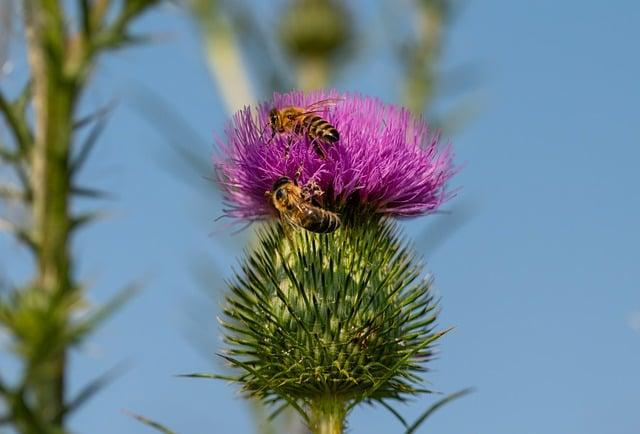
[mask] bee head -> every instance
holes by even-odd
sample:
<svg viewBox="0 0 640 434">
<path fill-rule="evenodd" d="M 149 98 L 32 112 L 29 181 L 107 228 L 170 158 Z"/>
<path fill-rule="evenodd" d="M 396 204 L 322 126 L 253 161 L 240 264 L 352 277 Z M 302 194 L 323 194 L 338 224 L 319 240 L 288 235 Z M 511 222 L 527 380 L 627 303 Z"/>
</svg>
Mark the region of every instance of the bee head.
<svg viewBox="0 0 640 434">
<path fill-rule="evenodd" d="M 284 176 L 277 179 L 274 183 L 272 187 L 272 197 L 274 201 L 274 205 L 278 206 L 286 206 L 285 202 L 288 196 L 287 186 L 293 182 L 287 177 Z"/>
<path fill-rule="evenodd" d="M 274 108 L 270 110 L 269 115 L 269 120 L 270 124 L 273 129 L 278 129 L 280 124 L 279 120 L 278 109 Z"/>
<path fill-rule="evenodd" d="M 287 184 L 288 184 L 292 183 L 291 179 L 285 176 L 278 178 L 274 183 L 272 187 L 272 191 L 276 192 L 281 187 Z"/>
</svg>

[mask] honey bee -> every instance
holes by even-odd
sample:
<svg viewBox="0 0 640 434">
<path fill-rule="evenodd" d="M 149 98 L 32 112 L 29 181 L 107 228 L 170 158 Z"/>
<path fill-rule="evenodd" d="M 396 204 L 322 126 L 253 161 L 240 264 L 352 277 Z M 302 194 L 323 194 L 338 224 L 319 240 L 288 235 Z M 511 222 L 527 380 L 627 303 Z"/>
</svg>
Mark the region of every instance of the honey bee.
<svg viewBox="0 0 640 434">
<path fill-rule="evenodd" d="M 300 187 L 288 177 L 281 177 L 275 181 L 270 192 L 267 192 L 274 206 L 278 212 L 282 220 L 294 226 L 302 228 L 315 233 L 329 233 L 334 231 L 341 225 L 341 220 L 337 214 L 312 204 L 310 194 Z"/>
<path fill-rule="evenodd" d="M 322 159 L 326 158 L 326 153 L 320 142 L 323 142 L 331 145 L 338 141 L 340 137 L 338 130 L 332 125 L 318 114 L 327 106 L 333 105 L 342 100 L 340 97 L 318 101 L 306 107 L 300 107 L 290 106 L 279 109 L 275 108 L 271 109 L 269 113 L 269 122 L 273 133 L 272 137 L 277 133 L 284 133 L 286 132 L 304 135 L 312 141 L 315 151 Z"/>
</svg>

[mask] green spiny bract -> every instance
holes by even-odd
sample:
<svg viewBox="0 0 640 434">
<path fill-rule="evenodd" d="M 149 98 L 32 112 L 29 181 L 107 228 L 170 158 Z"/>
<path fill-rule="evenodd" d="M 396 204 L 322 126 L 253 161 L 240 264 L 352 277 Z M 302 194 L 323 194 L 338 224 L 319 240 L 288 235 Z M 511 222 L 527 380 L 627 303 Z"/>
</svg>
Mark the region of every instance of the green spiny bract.
<svg viewBox="0 0 640 434">
<path fill-rule="evenodd" d="M 424 363 L 433 356 L 433 344 L 443 333 L 434 331 L 437 312 L 430 289 L 430 281 L 422 276 L 420 264 L 415 261 L 412 252 L 399 237 L 397 224 L 383 218 L 372 218 L 369 222 L 344 225 L 334 233 L 321 235 L 270 224 L 260 230 L 258 245 L 248 255 L 230 287 L 222 321 L 228 350 L 224 356 L 240 373 L 232 379 L 242 384 L 244 391 L 269 403 L 284 401 L 301 411 L 313 403 L 329 398 L 339 401 L 348 409 L 360 401 L 380 401 L 386 399 L 403 399 L 408 395 L 427 391 L 419 387 L 421 380 L 417 373 L 425 370 Z"/>
</svg>

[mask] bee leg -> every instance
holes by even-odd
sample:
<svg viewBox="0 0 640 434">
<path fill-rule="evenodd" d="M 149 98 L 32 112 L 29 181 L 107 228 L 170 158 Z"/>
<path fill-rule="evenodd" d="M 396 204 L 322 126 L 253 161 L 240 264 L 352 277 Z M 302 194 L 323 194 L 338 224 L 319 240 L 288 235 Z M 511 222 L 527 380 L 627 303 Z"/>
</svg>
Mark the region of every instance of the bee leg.
<svg viewBox="0 0 640 434">
<path fill-rule="evenodd" d="M 270 145 L 275 136 L 276 132 L 272 127 L 271 129 L 271 134 L 269 138 L 267 140 L 265 144 L 268 145 Z M 260 139 L 262 139 L 262 138 L 265 134 L 267 127 L 265 127 L 261 133 L 260 135 Z"/>
<path fill-rule="evenodd" d="M 307 202 L 315 197 L 320 197 L 324 193 L 320 187 L 315 180 L 310 180 L 306 185 L 302 187 L 302 195 Z"/>
<path fill-rule="evenodd" d="M 321 144 L 321 140 L 319 138 L 315 137 L 311 142 L 310 144 L 313 148 L 316 153 L 319 157 L 320 159 L 325 160 L 326 158 L 326 153 L 324 149 Z"/>
<path fill-rule="evenodd" d="M 302 174 L 302 172 L 304 168 L 303 164 L 301 164 L 296 171 L 296 172 L 294 176 L 294 181 L 295 185 L 300 185 L 300 181 Z"/>
<path fill-rule="evenodd" d="M 286 143 L 285 148 L 285 150 L 284 157 L 286 161 L 287 159 L 288 161 L 290 148 L 293 140 L 292 137 L 289 137 Z"/>
</svg>

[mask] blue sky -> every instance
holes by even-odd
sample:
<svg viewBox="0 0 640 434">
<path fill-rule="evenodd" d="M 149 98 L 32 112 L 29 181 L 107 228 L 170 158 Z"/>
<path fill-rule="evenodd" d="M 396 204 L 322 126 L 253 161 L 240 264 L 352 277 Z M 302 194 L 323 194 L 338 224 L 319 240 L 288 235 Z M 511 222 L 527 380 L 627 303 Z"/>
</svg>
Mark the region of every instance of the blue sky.
<svg viewBox="0 0 640 434">
<path fill-rule="evenodd" d="M 640 2 L 629 1 L 467 1 L 457 17 L 445 49 L 444 70 L 467 63 L 479 71 L 480 82 L 468 96 L 479 113 L 451 138 L 463 169 L 452 185 L 463 188 L 449 207 L 455 214 L 467 212 L 472 216 L 441 244 L 425 228 L 447 224 L 448 214 L 410 221 L 406 227 L 434 275 L 442 307 L 441 325 L 457 327 L 441 341 L 441 354 L 428 377 L 434 388 L 447 393 L 473 385 L 477 392 L 440 410 L 419 432 L 461 434 L 628 434 L 640 432 L 640 334 L 632 328 L 633 316 L 640 311 L 640 290 L 637 278 L 640 240 L 640 173 L 636 168 L 640 155 L 640 55 Z M 198 170 L 177 170 L 171 142 L 193 147 L 206 162 L 210 157 L 214 131 L 220 131 L 227 115 L 207 71 L 194 28 L 181 12 L 169 6 L 144 18 L 137 27 L 164 35 L 156 45 L 122 52 L 101 61 L 86 103 L 89 107 L 117 96 L 121 102 L 85 176 L 85 182 L 114 191 L 116 200 L 103 204 L 112 214 L 79 236 L 74 247 L 82 277 L 92 285 L 91 296 L 99 304 L 131 281 L 143 281 L 145 290 L 114 318 L 72 359 L 72 388 L 124 360 L 131 366 L 125 375 L 100 394 L 71 421 L 78 433 L 136 433 L 146 431 L 123 413 L 124 408 L 160 420 L 181 433 L 252 432 L 249 409 L 233 387 L 223 383 L 175 378 L 174 374 L 222 369 L 214 354 L 219 343 L 216 295 L 224 291 L 224 281 L 239 258 L 247 234 L 231 237 L 224 225 L 213 221 L 220 213 L 220 197 Z M 338 83 L 340 89 L 355 90 L 393 101 L 397 76 L 390 64 L 393 59 L 380 56 L 373 40 L 360 59 L 345 70 Z M 351 433 L 400 433 L 399 423 L 382 408 L 358 408 L 349 420 Z M 150 91 L 169 104 L 193 132 L 193 137 L 179 134 L 170 122 L 160 126 L 143 113 L 139 100 Z M 9 239 L 0 238 L 3 273 L 20 273 L 26 258 Z M 429 402 L 428 398 L 399 409 L 413 420 Z M 208 294 L 193 274 L 205 266 Z"/>
</svg>

